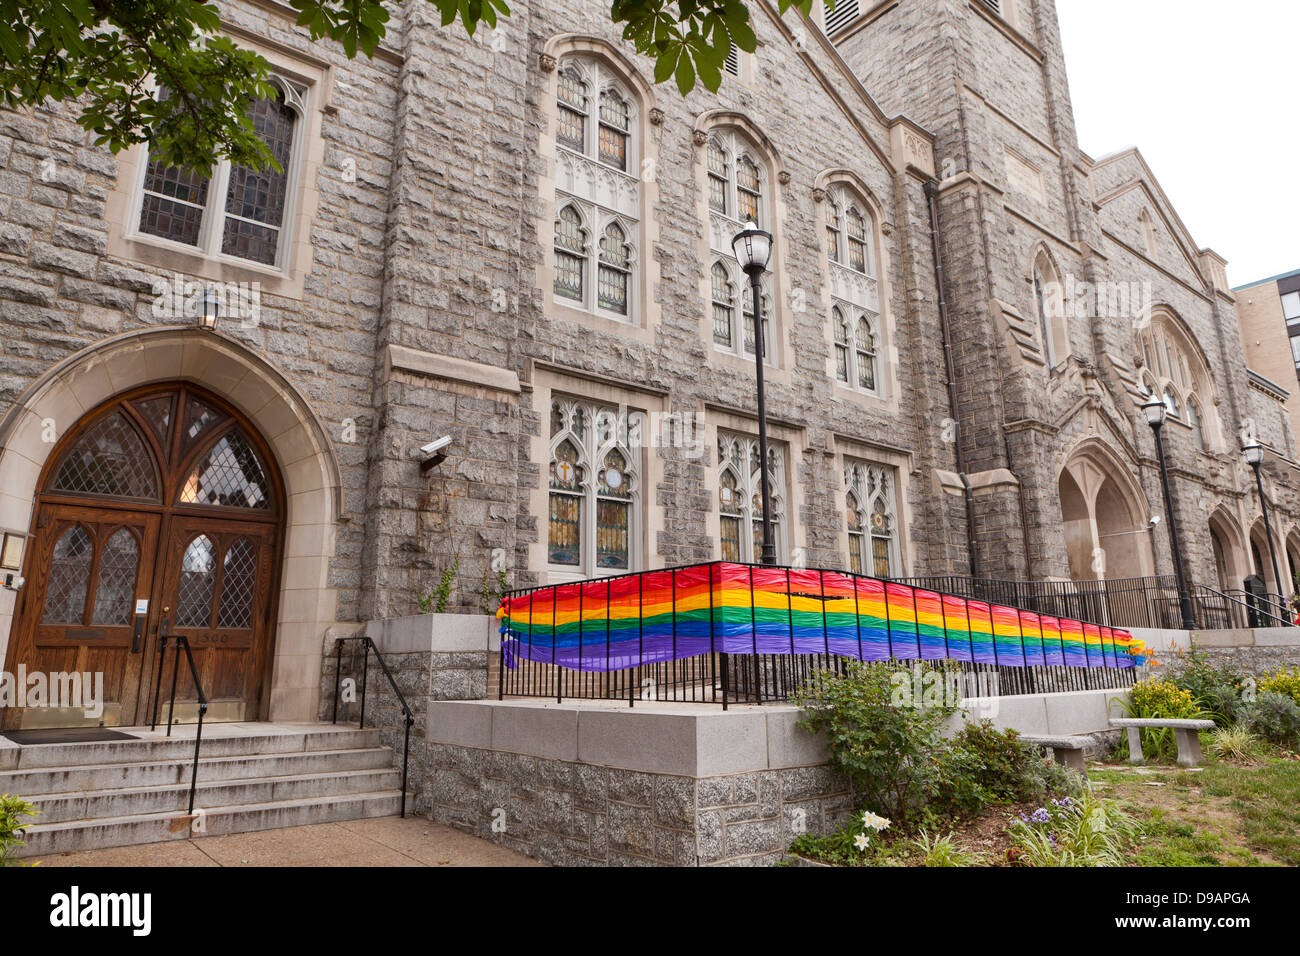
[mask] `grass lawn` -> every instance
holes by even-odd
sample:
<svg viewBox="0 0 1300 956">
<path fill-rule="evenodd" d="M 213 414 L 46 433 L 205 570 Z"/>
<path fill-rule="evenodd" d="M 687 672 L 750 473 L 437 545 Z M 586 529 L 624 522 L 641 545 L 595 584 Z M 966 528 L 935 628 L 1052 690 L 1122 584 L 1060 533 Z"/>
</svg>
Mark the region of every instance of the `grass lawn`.
<svg viewBox="0 0 1300 956">
<path fill-rule="evenodd" d="M 1204 766 L 1189 771 L 1172 765 L 1089 764 L 1089 777 L 1096 794 L 1116 802 L 1142 824 L 1142 833 L 1126 850 L 1127 865 L 1167 867 L 1262 866 L 1300 866 L 1300 756 L 1285 753 L 1245 762 L 1223 762 L 1207 755 Z M 951 828 L 961 865 L 1006 866 L 1011 841 L 1006 828 L 1020 813 L 1032 813 L 1033 806 L 994 807 L 977 819 Z M 794 848 L 836 865 L 924 866 L 923 855 L 908 837 L 886 831 L 863 853 L 844 841 L 803 841 Z"/>
</svg>

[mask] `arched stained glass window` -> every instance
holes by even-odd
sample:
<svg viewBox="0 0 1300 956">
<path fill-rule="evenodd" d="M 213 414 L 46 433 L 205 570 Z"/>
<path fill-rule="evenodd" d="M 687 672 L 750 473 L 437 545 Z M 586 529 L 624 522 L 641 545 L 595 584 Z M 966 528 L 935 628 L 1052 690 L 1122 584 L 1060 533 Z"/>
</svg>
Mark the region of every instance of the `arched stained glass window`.
<svg viewBox="0 0 1300 956">
<path fill-rule="evenodd" d="M 630 249 L 625 232 L 618 223 L 612 222 L 607 225 L 600 242 L 600 264 L 598 280 L 599 307 L 620 314 L 627 314 L 631 258 Z"/>
<path fill-rule="evenodd" d="M 239 537 L 230 544 L 223 559 L 223 572 L 217 624 L 220 628 L 246 629 L 251 627 L 253 601 L 256 577 L 257 549 L 248 538 Z"/>
<path fill-rule="evenodd" d="M 241 431 L 235 429 L 222 436 L 199 459 L 180 489 L 179 503 L 257 509 L 271 508 L 270 490 L 265 471 L 252 447 Z"/>
<path fill-rule="evenodd" d="M 586 267 L 586 239 L 581 217 L 572 205 L 567 205 L 561 209 L 556 225 L 555 240 L 555 265 L 554 290 L 556 295 L 581 302 L 585 299 L 584 278 Z"/>
<path fill-rule="evenodd" d="M 895 496 L 895 471 L 892 467 L 848 459 L 845 466 L 846 509 L 850 555 L 850 567 L 855 572 L 881 578 L 897 577 L 901 572 L 902 564 L 896 535 Z"/>
<path fill-rule="evenodd" d="M 211 623 L 211 609 L 216 579 L 216 557 L 214 545 L 206 535 L 200 535 L 190 542 L 182 556 L 175 627 L 208 627 Z"/>
<path fill-rule="evenodd" d="M 135 536 L 125 528 L 120 528 L 109 537 L 100 555 L 98 576 L 91 624 L 97 625 L 122 626 L 131 624 L 134 611 L 135 588 L 140 556 L 139 545 Z"/>
<path fill-rule="evenodd" d="M 720 550 L 723 561 L 756 562 L 761 555 L 763 540 L 761 482 L 757 439 L 720 430 L 718 439 L 719 477 L 718 505 L 720 522 Z M 784 451 L 777 443 L 769 443 L 768 469 L 775 550 L 779 556 L 785 552 L 786 530 Z"/>
<path fill-rule="evenodd" d="M 94 546 L 91 536 L 82 525 L 73 525 L 63 532 L 54 546 L 48 580 L 45 604 L 42 619 L 42 624 L 83 624 Z"/>
<path fill-rule="evenodd" d="M 156 475 L 144 441 L 122 412 L 116 410 L 87 428 L 61 462 L 50 490 L 79 495 L 100 495 L 153 501 L 159 498 Z"/>
<path fill-rule="evenodd" d="M 713 315 L 713 329 L 714 341 L 719 344 L 730 347 L 733 341 L 734 305 L 733 287 L 727 268 L 720 262 L 714 262 L 711 272 Z"/>
</svg>

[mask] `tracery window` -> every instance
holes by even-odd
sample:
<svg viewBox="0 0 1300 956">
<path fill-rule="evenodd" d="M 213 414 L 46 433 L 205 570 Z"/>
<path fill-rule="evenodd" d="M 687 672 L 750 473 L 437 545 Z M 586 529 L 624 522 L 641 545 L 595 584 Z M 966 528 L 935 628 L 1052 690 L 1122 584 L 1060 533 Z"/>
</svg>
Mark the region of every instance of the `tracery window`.
<svg viewBox="0 0 1300 956">
<path fill-rule="evenodd" d="M 864 200 L 845 183 L 836 183 L 828 187 L 825 200 L 828 255 L 831 272 L 831 321 L 834 373 L 837 381 L 851 388 L 873 394 L 881 392 L 876 359 L 880 341 L 880 314 L 874 220 Z"/>
<path fill-rule="evenodd" d="M 892 467 L 849 459 L 845 464 L 846 512 L 848 528 L 850 568 L 853 572 L 883 578 L 898 577 L 902 568 L 897 526 L 895 494 L 895 473 Z"/>
<path fill-rule="evenodd" d="M 640 535 L 639 515 L 640 477 L 637 457 L 633 454 L 628 415 L 621 415 L 618 408 L 558 397 L 552 401 L 550 423 L 548 563 L 554 571 L 571 571 L 578 577 L 637 570 Z"/>
<path fill-rule="evenodd" d="M 720 522 L 720 551 L 722 560 L 749 563 L 756 563 L 761 556 L 763 540 L 760 458 L 757 438 L 719 430 L 718 443 L 719 466 L 718 503 Z M 787 537 L 784 480 L 785 473 L 784 452 L 779 443 L 769 442 L 768 474 L 775 548 L 778 558 L 785 553 Z"/>
<path fill-rule="evenodd" d="M 557 183 L 553 251 L 553 292 L 557 302 L 618 321 L 633 322 L 637 320 L 638 258 L 642 188 L 637 124 L 638 104 L 627 86 L 605 61 L 589 55 L 563 56 L 557 69 L 556 104 Z"/>
<path fill-rule="evenodd" d="M 1142 366 L 1141 379 L 1144 389 L 1150 394 L 1159 395 L 1164 402 L 1170 417 L 1187 425 L 1192 429 L 1197 448 L 1211 450 L 1217 432 L 1212 380 L 1208 369 L 1182 326 L 1165 311 L 1157 310 L 1150 320 L 1138 330 L 1136 343 Z"/>
</svg>

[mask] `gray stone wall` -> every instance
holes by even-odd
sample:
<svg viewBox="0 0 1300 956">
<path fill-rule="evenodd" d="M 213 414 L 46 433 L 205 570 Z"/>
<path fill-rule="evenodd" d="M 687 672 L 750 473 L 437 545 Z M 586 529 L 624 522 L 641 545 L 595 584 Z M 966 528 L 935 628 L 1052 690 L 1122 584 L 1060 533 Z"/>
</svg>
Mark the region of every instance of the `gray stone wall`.
<svg viewBox="0 0 1300 956">
<path fill-rule="evenodd" d="M 799 832 L 827 833 L 848 822 L 855 808 L 848 784 L 823 766 L 733 774 L 698 778 L 662 773 L 647 773 L 482 749 L 437 744 L 429 746 L 429 817 L 552 864 L 570 866 L 617 866 L 770 865 L 779 861 Z"/>
</svg>

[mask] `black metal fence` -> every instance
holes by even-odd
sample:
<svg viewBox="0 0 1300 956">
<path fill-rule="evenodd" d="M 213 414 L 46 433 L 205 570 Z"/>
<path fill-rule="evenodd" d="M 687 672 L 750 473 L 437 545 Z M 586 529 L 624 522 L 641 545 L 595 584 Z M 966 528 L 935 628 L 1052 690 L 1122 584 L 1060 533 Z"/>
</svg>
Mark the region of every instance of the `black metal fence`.
<svg viewBox="0 0 1300 956">
<path fill-rule="evenodd" d="M 715 703 L 721 705 L 791 700 L 799 689 L 823 674 L 842 674 L 853 661 L 834 654 L 759 655 L 708 654 L 614 671 L 581 671 L 517 658 L 515 668 L 500 668 L 499 697 L 523 697 L 590 700 L 621 700 L 634 707 L 639 701 Z M 1083 690 L 1126 689 L 1136 680 L 1136 669 L 1092 668 L 1057 666 L 1013 667 L 945 660 L 924 662 L 948 676 L 962 698 L 1008 696 Z M 903 674 L 919 675 L 923 661 L 895 660 L 884 663 Z"/>
<path fill-rule="evenodd" d="M 1181 629 L 1182 619 L 1174 575 L 1153 577 L 1090 581 L 1023 581 L 974 578 L 954 574 L 896 579 L 901 583 L 954 594 L 967 598 L 1020 608 L 1052 616 L 1070 618 L 1109 627 Z M 1259 595 L 1245 591 L 1221 591 L 1202 585 L 1189 586 L 1194 619 L 1200 629 L 1284 626 L 1292 622 L 1276 595 Z"/>
</svg>

